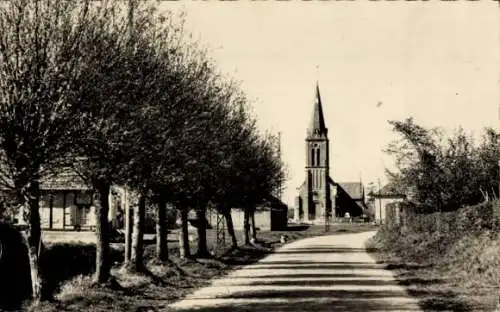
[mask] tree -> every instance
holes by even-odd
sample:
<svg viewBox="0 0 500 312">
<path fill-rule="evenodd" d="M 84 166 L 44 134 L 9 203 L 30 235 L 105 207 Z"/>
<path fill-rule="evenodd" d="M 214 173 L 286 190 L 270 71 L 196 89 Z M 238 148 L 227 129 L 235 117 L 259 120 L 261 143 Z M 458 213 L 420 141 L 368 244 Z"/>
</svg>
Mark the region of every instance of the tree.
<svg viewBox="0 0 500 312">
<path fill-rule="evenodd" d="M 96 277 L 96 283 L 108 283 L 110 278 L 109 245 L 109 224 L 107 219 L 109 208 L 108 198 L 111 184 L 131 185 L 131 179 L 129 174 L 137 158 L 138 144 L 144 152 L 144 146 L 137 141 L 140 137 L 137 133 L 141 129 L 137 126 L 150 109 L 149 103 L 158 97 L 158 85 L 155 77 L 163 67 L 158 61 L 151 44 L 153 40 L 151 33 L 156 25 L 150 23 L 152 13 L 147 6 L 137 10 L 134 36 L 128 36 L 129 24 L 125 10 L 113 3 L 108 7 L 103 2 L 102 9 L 107 20 L 99 24 L 97 40 L 93 46 L 103 46 L 107 49 L 89 49 L 86 61 L 90 69 L 85 81 L 81 81 L 81 86 L 79 114 L 86 126 L 76 143 L 74 155 L 84 159 L 76 165 L 77 169 L 92 185 L 95 191 L 94 204 L 96 208 L 98 222 L 96 234 L 98 235 Z M 136 207 L 135 229 L 133 258 L 140 260 L 134 262 L 138 269 L 142 253 L 142 231 L 144 215 L 144 204 L 147 190 L 138 186 L 136 189 L 139 193 L 139 203 Z"/>
<path fill-rule="evenodd" d="M 391 121 L 395 132 L 401 135 L 401 139 L 391 144 L 386 151 L 396 157 L 396 163 L 397 171 L 388 173 L 391 185 L 397 185 L 404 191 L 412 190 L 414 193 L 413 200 L 418 210 L 425 212 L 452 210 L 456 209 L 463 205 L 471 205 L 479 202 L 490 194 L 497 197 L 497 179 L 498 171 L 497 160 L 499 155 L 497 135 L 493 129 L 487 129 L 479 145 L 475 143 L 474 139 L 461 128 L 456 129 L 452 134 L 448 135 L 438 129 L 426 129 L 414 123 L 412 119 L 401 121 Z"/>
<path fill-rule="evenodd" d="M 199 48 L 196 42 L 187 41 L 181 22 L 178 26 L 173 27 L 171 16 L 161 17 L 151 10 L 147 16 L 150 29 L 139 31 L 134 27 L 134 41 L 139 37 L 143 38 L 141 49 L 148 48 L 148 62 L 156 64 L 144 75 L 148 82 L 146 86 L 148 96 L 141 99 L 141 104 L 134 118 L 130 119 L 131 127 L 129 138 L 133 144 L 127 145 L 127 154 L 130 160 L 121 172 L 125 178 L 127 185 L 136 189 L 144 196 L 149 196 L 157 205 L 157 253 L 159 260 L 165 261 L 167 257 L 165 223 L 165 203 L 169 201 L 177 204 L 183 220 L 183 238 L 187 239 L 187 209 L 194 206 L 199 207 L 198 202 L 204 193 L 198 186 L 199 179 L 206 171 L 200 172 L 200 168 L 211 169 L 206 164 L 211 157 L 199 152 L 204 149 L 206 142 L 215 137 L 212 133 L 217 128 L 213 121 L 222 121 L 224 117 L 218 108 L 221 90 L 216 84 L 217 80 L 213 65 L 206 57 L 205 51 Z M 138 212 L 135 229 L 139 229 L 143 214 Z M 182 245 L 184 254 L 189 254 L 189 246 L 186 240 Z M 135 249 L 136 254 L 142 251 Z M 135 240 L 140 236 L 134 235 Z M 133 266 L 139 265 L 134 262 Z"/>
<path fill-rule="evenodd" d="M 103 21 L 101 15 L 90 9 L 90 1 L 79 2 L 73 1 L 60 2 L 56 1 L 10 1 L 0 8 L 0 27 L 2 31 L 0 35 L 0 143 L 2 163 L 2 187 L 16 191 L 19 203 L 28 207 L 26 216 L 29 227 L 27 240 L 32 274 L 33 298 L 42 299 L 41 278 L 38 266 L 38 258 L 42 247 L 39 209 L 40 179 L 50 172 L 57 171 L 73 146 L 73 139 L 79 136 L 83 125 L 75 116 L 79 101 L 80 82 L 86 78 L 87 65 L 83 60 L 84 51 L 88 50 L 87 42 L 94 37 L 96 26 Z"/>
<path fill-rule="evenodd" d="M 244 235 L 246 244 L 250 243 L 250 232 L 253 239 L 256 240 L 256 229 L 254 220 L 254 216 L 257 205 L 268 203 L 272 195 L 280 188 L 285 177 L 284 169 L 276 150 L 275 139 L 273 135 L 269 134 L 261 138 L 255 140 L 253 145 L 249 146 L 250 150 L 246 155 L 250 155 L 241 167 L 246 169 L 243 179 L 245 187 L 242 190 L 244 195 L 243 199 L 245 203 L 244 208 Z M 250 227 L 250 221 L 252 221 L 252 227 Z"/>
<path fill-rule="evenodd" d="M 181 254 L 185 256 L 189 255 L 189 244 L 187 240 L 188 233 L 187 224 L 187 216 L 189 209 L 195 209 L 198 221 L 198 247 L 197 256 L 202 257 L 209 256 L 206 240 L 206 228 L 205 215 L 206 207 L 213 196 L 213 183 L 217 176 L 222 173 L 221 166 L 224 166 L 223 137 L 225 133 L 225 122 L 229 111 L 227 106 L 229 93 L 216 72 L 213 63 L 208 60 L 203 53 L 195 50 L 195 57 L 188 63 L 186 83 L 183 88 L 189 92 L 179 98 L 180 103 L 189 108 L 187 115 L 183 120 L 185 125 L 180 127 L 182 139 L 175 146 L 174 157 L 169 161 L 175 165 L 171 173 L 165 175 L 169 180 L 159 184 L 170 191 L 172 201 L 176 203 L 181 212 L 182 228 L 181 242 L 182 250 Z"/>
<path fill-rule="evenodd" d="M 253 145 L 257 137 L 256 122 L 249 114 L 248 102 L 243 93 L 234 87 L 234 93 L 231 100 L 231 113 L 228 117 L 225 129 L 228 133 L 223 136 L 227 141 L 223 144 L 225 157 L 224 174 L 219 174 L 214 182 L 217 186 L 215 193 L 214 200 L 218 205 L 218 211 L 223 214 L 227 224 L 228 232 L 231 238 L 233 248 L 237 248 L 237 240 L 232 220 L 231 211 L 232 207 L 245 207 L 245 202 L 242 190 L 246 187 L 245 175 L 249 169 L 245 163 L 250 155 L 248 147 Z"/>
</svg>

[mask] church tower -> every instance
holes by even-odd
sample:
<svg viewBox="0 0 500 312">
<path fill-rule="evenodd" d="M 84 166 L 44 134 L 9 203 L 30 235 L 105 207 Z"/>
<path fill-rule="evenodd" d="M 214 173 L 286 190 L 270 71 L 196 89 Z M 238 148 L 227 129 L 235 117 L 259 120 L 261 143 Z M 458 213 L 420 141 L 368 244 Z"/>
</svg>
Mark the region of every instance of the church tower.
<svg viewBox="0 0 500 312">
<path fill-rule="evenodd" d="M 325 213 L 331 213 L 331 207 L 329 175 L 329 147 L 328 130 L 325 124 L 320 92 L 318 82 L 316 85 L 314 105 L 311 121 L 307 130 L 306 142 L 306 179 L 305 184 L 307 191 L 307 195 L 302 205 L 304 221 L 312 220 L 323 221 L 325 217 Z"/>
</svg>

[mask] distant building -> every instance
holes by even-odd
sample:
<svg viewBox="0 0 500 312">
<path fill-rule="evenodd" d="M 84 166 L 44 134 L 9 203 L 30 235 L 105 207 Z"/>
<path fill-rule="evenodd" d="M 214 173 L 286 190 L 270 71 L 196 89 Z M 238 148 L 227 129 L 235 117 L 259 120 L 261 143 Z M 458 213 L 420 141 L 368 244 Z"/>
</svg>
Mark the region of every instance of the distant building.
<svg viewBox="0 0 500 312">
<path fill-rule="evenodd" d="M 364 214 L 367 208 L 365 198 L 364 186 L 363 186 L 362 182 L 338 182 L 337 185 L 337 208 L 339 216 L 343 216 L 348 211 L 352 217 L 352 211 L 362 212 L 360 213 Z M 358 217 L 360 214 L 356 214 Z"/>
<path fill-rule="evenodd" d="M 64 170 L 56 175 L 48 176 L 41 180 L 40 187 L 40 208 L 41 228 L 47 230 L 93 230 L 96 224 L 96 219 L 95 208 L 92 204 L 92 188 L 77 174 L 71 170 Z M 109 211 L 108 218 L 111 222 L 116 223 L 117 211 L 123 209 L 124 205 L 123 200 L 123 194 L 124 190 L 118 187 L 113 187 L 109 197 Z M 23 223 L 23 209 L 22 207 L 16 217 L 17 223 Z"/>
<path fill-rule="evenodd" d="M 403 202 L 406 198 L 406 195 L 398 192 L 389 185 L 385 185 L 378 193 L 371 194 L 371 199 L 374 212 L 375 220 L 378 223 L 386 223 L 388 219 L 392 219 L 399 220 L 401 212 L 397 203 Z"/>
<path fill-rule="evenodd" d="M 359 182 L 346 182 L 344 183 L 336 182 L 329 176 L 329 145 L 328 130 L 325 124 L 319 86 L 316 85 L 315 101 L 312 118 L 307 132 L 306 141 L 306 154 L 305 179 L 298 189 L 300 195 L 296 197 L 294 216 L 295 222 L 300 221 L 314 223 L 320 223 L 325 222 L 326 215 L 333 217 L 344 217 L 347 212 L 352 217 L 362 216 L 365 208 L 363 185 Z"/>
<path fill-rule="evenodd" d="M 277 198 L 271 195 L 266 202 L 257 206 L 255 213 L 255 226 L 261 230 L 273 231 L 286 230 L 288 222 L 287 215 L 288 209 L 287 205 Z M 231 208 L 231 216 L 235 230 L 244 230 L 244 212 L 243 208 Z M 207 218 L 212 228 L 215 228 L 217 223 L 217 213 L 214 209 L 210 209 L 207 213 Z"/>
</svg>

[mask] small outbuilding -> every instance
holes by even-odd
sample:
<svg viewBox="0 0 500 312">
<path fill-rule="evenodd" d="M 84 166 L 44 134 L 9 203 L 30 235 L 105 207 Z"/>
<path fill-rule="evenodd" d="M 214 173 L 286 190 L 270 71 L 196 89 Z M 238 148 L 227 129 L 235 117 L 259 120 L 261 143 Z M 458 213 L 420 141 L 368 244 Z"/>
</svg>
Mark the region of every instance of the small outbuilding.
<svg viewBox="0 0 500 312">
<path fill-rule="evenodd" d="M 287 216 L 288 210 L 288 206 L 274 196 L 269 196 L 263 204 L 257 206 L 254 216 L 255 222 L 255 226 L 261 231 L 278 231 L 286 229 L 288 221 Z M 235 230 L 244 230 L 244 209 L 237 207 L 231 209 L 231 216 Z M 217 223 L 217 212 L 213 209 L 209 209 L 207 216 L 210 224 L 215 227 Z"/>
</svg>

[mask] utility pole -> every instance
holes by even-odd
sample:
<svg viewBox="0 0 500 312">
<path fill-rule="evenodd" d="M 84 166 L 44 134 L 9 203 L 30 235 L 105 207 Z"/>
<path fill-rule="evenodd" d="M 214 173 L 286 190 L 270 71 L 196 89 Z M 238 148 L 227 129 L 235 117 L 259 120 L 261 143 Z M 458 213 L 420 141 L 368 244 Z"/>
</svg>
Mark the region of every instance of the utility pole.
<svg viewBox="0 0 500 312">
<path fill-rule="evenodd" d="M 378 184 L 379 188 L 378 186 L 379 203 L 379 208 L 380 222 L 382 225 L 382 210 L 381 193 L 381 182 L 379 177 L 378 179 Z"/>
<path fill-rule="evenodd" d="M 281 159 L 281 131 L 279 131 L 278 134 L 277 150 L 278 156 L 278 160 L 280 163 L 281 166 L 282 157 Z M 282 184 L 283 182 L 281 178 L 279 182 L 278 197 L 281 202 L 282 200 Z"/>
</svg>

